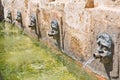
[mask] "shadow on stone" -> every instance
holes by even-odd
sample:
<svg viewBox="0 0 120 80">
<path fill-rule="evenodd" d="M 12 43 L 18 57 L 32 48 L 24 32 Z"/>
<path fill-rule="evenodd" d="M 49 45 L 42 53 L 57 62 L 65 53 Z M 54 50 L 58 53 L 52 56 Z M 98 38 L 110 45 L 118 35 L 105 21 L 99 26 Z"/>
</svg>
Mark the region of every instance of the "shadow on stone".
<svg viewBox="0 0 120 80">
<path fill-rule="evenodd" d="M 4 8 L 2 4 L 2 1 L 0 0 L 0 22 L 3 21 L 4 17 Z"/>
</svg>

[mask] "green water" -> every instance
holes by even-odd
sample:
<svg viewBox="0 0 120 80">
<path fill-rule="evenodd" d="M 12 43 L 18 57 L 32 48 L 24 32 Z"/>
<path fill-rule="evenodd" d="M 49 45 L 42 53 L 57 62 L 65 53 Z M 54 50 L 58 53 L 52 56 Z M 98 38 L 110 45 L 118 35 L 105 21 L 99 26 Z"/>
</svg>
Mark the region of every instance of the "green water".
<svg viewBox="0 0 120 80">
<path fill-rule="evenodd" d="M 74 60 L 58 51 L 53 49 L 53 48 L 48 47 L 42 43 L 37 41 L 37 40 L 31 38 L 24 34 L 25 33 L 17 29 L 18 28 L 14 26 L 7 23 L 6 24 L 5 23 L 6 27 L 3 26 L 3 23 L 0 23 L 0 71 L 1 75 L 4 80 L 97 80 L 94 76 L 85 72 L 80 66 L 76 65 Z"/>
</svg>

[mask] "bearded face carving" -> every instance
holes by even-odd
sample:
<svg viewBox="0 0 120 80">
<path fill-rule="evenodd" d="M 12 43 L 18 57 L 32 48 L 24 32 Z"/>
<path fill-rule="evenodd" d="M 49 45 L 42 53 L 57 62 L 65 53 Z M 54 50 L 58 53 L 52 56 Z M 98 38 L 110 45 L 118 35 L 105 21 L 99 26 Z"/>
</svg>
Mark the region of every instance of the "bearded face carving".
<svg viewBox="0 0 120 80">
<path fill-rule="evenodd" d="M 97 48 L 96 53 L 93 54 L 94 58 L 97 58 L 95 59 L 99 58 L 103 63 L 109 63 L 113 54 L 112 51 L 112 40 L 110 36 L 106 33 L 101 33 L 103 34 L 98 35 L 97 40 L 98 47 Z"/>
<path fill-rule="evenodd" d="M 17 14 L 16 21 L 21 22 L 22 19 L 21 12 L 17 11 Z"/>
<path fill-rule="evenodd" d="M 36 25 L 36 20 L 34 15 L 31 15 L 30 18 L 30 22 L 29 26 L 31 29 L 35 29 Z"/>
<path fill-rule="evenodd" d="M 12 16 L 10 11 L 8 10 L 7 14 L 7 18 L 10 20 L 12 20 Z"/>
<path fill-rule="evenodd" d="M 60 50 L 60 33 L 59 26 L 57 20 L 52 20 L 51 23 L 51 29 L 49 33 L 48 32 L 48 36 L 53 38 L 55 42 L 54 43 Z"/>
<path fill-rule="evenodd" d="M 4 21 L 11 23 L 12 23 L 12 15 L 10 10 L 8 10 L 6 18 Z"/>
<path fill-rule="evenodd" d="M 48 36 L 53 37 L 53 38 L 58 36 L 59 34 L 59 28 L 57 20 L 52 20 L 51 23 L 51 30 L 48 34 Z"/>
</svg>

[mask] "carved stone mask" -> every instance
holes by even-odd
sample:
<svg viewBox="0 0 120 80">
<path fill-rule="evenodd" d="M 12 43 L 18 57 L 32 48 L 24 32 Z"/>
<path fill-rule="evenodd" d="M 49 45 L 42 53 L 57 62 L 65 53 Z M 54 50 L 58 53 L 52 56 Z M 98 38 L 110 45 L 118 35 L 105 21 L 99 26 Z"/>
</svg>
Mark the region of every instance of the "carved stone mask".
<svg viewBox="0 0 120 80">
<path fill-rule="evenodd" d="M 8 10 L 7 14 L 7 18 L 10 19 L 11 19 L 12 15 L 11 16 L 11 11 Z"/>
<path fill-rule="evenodd" d="M 98 45 L 96 53 L 92 55 L 96 58 L 100 58 L 103 62 L 106 58 L 109 58 L 112 54 L 112 40 L 110 36 L 106 33 L 103 33 L 97 36 L 97 43 Z"/>
<path fill-rule="evenodd" d="M 31 15 L 30 18 L 30 22 L 29 27 L 31 27 L 31 28 L 36 26 L 36 20 L 34 15 Z"/>
<path fill-rule="evenodd" d="M 58 24 L 57 20 L 53 20 L 52 22 L 51 20 L 51 28 L 55 30 L 59 29 L 58 28 Z"/>
<path fill-rule="evenodd" d="M 52 20 L 51 23 L 51 31 L 47 34 L 50 36 L 54 36 L 59 34 L 59 28 L 57 20 Z"/>
<path fill-rule="evenodd" d="M 17 16 L 16 21 L 20 22 L 22 19 L 21 12 L 17 11 Z"/>
</svg>

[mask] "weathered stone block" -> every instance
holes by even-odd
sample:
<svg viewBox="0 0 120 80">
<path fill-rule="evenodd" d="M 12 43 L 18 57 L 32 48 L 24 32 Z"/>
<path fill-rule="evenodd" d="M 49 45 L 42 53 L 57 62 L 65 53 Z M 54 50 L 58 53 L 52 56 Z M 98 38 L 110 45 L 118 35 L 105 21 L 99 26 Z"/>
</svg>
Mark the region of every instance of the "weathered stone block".
<svg viewBox="0 0 120 80">
<path fill-rule="evenodd" d="M 43 40 L 48 40 L 46 39 L 48 35 L 47 34 L 48 29 L 49 31 L 50 23 L 50 11 L 49 11 L 46 9 L 41 9 L 40 14 L 40 20 L 39 18 L 40 22 L 40 25 L 41 37 Z"/>
<path fill-rule="evenodd" d="M 102 6 L 115 7 L 120 7 L 120 0 L 103 0 L 105 1 L 99 0 L 94 0 L 95 4 L 95 6 Z"/>
<path fill-rule="evenodd" d="M 70 53 L 68 55 L 72 56 L 73 57 L 78 60 L 83 62 L 84 61 L 91 55 L 91 51 L 90 53 L 91 49 L 90 43 L 91 37 L 90 39 L 91 33 L 91 25 L 90 25 L 92 20 L 91 15 L 91 14 L 83 8 L 85 8 L 85 4 L 86 3 L 82 2 L 85 3 L 80 6 L 77 6 L 81 4 L 80 3 L 76 3 L 72 4 L 73 3 L 69 4 L 66 4 L 64 11 L 65 11 L 65 37 L 64 44 L 65 48 L 64 46 L 65 49 L 64 49 L 66 53 Z"/>
<path fill-rule="evenodd" d="M 68 0 L 56 0 L 56 2 L 66 3 L 70 1 Z"/>
<path fill-rule="evenodd" d="M 63 11 L 64 9 L 65 4 L 60 2 L 50 2 L 52 3 L 47 3 L 47 8 L 50 10 Z"/>
</svg>

